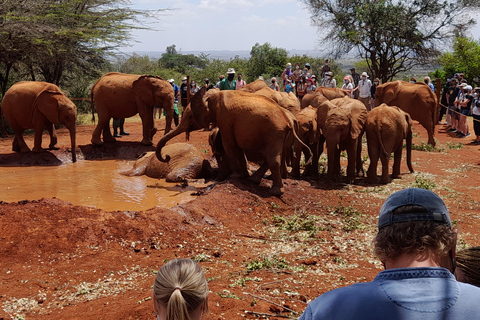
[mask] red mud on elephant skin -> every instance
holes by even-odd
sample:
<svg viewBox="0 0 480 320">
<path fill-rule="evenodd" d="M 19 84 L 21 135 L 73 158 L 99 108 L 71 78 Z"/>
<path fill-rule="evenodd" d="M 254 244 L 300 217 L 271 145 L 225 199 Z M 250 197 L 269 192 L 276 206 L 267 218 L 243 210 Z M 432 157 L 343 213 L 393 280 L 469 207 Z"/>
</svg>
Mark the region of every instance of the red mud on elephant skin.
<svg viewBox="0 0 480 320">
<path fill-rule="evenodd" d="M 90 207 L 73 205 L 63 199 L 45 199 L 0 204 L 0 288 L 0 318 L 55 319 L 153 319 L 151 292 L 155 272 L 165 261 L 180 257 L 193 257 L 200 263 L 209 281 L 209 313 L 204 319 L 259 319 L 261 314 L 297 317 L 306 308 L 306 302 L 329 290 L 354 283 L 372 280 L 382 268 L 371 252 L 371 241 L 375 233 L 378 211 L 386 197 L 392 192 L 412 185 L 419 176 L 436 183 L 434 190 L 444 199 L 459 230 L 460 247 L 478 245 L 480 199 L 478 192 L 480 147 L 468 145 L 461 149 L 448 149 L 447 143 L 469 142 L 446 133 L 443 126 L 436 126 L 437 147 L 443 147 L 445 152 L 425 152 L 413 150 L 412 160 L 416 173 L 410 175 L 404 159 L 401 166 L 401 178 L 383 186 L 364 184 L 360 178 L 352 185 L 326 183 L 323 176 L 318 182 L 286 179 L 284 195 L 280 198 L 267 196 L 271 181 L 263 180 L 260 187 L 241 180 L 232 180 L 220 183 L 191 202 L 168 209 L 156 208 L 142 211 L 132 210 L 107 211 Z M 67 129 L 59 129 L 58 136 L 60 150 L 45 153 L 37 162 L 61 158 L 68 162 L 69 135 Z M 11 138 L 0 139 L 0 163 L 14 165 L 14 161 L 28 165 L 22 154 L 11 156 Z M 126 128 L 132 135 L 118 139 L 120 146 L 140 141 L 142 136 L 141 123 L 127 123 Z M 94 126 L 79 126 L 77 132 L 78 150 L 86 150 Z M 208 132 L 197 131 L 190 134 L 190 142 L 201 150 L 208 150 Z M 417 145 L 427 141 L 426 132 L 418 123 L 414 123 L 413 142 Z M 109 148 L 95 149 L 95 157 L 113 158 Z M 184 136 L 180 135 L 170 142 L 184 142 Z M 161 130 L 154 138 L 154 144 L 164 134 Z M 157 127 L 163 128 L 165 122 L 157 120 Z M 27 136 L 27 145 L 33 141 L 33 136 Z M 9 178 L 1 175 L 0 184 Z M 346 159 L 342 157 L 342 167 L 346 166 Z M 366 156 L 367 149 L 365 144 L 362 153 Z M 37 163 L 34 169 L 44 170 Z M 316 229 L 307 228 L 312 222 Z"/>
</svg>

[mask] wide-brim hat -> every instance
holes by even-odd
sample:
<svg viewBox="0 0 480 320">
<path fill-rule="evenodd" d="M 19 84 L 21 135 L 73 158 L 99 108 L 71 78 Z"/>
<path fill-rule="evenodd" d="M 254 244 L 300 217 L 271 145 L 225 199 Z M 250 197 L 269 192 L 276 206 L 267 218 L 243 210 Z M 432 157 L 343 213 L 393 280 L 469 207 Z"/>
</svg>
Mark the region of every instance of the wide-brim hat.
<svg viewBox="0 0 480 320">
<path fill-rule="evenodd" d="M 333 72 L 329 71 L 325 73 L 326 75 L 333 76 Z"/>
<path fill-rule="evenodd" d="M 227 74 L 235 74 L 236 73 L 234 69 L 235 68 L 228 68 Z"/>
<path fill-rule="evenodd" d="M 186 75 L 185 77 L 182 78 L 182 81 L 188 80 L 187 79 Z"/>
<path fill-rule="evenodd" d="M 174 79 L 169 79 L 168 81 L 169 83 L 173 83 L 174 81 Z"/>
<path fill-rule="evenodd" d="M 466 83 L 462 83 L 458 86 L 461 87 L 467 87 L 468 84 Z"/>
<path fill-rule="evenodd" d="M 369 77 L 367 73 L 365 72 L 364 72 L 360 75 L 362 76 L 366 76 L 368 78 Z"/>
</svg>

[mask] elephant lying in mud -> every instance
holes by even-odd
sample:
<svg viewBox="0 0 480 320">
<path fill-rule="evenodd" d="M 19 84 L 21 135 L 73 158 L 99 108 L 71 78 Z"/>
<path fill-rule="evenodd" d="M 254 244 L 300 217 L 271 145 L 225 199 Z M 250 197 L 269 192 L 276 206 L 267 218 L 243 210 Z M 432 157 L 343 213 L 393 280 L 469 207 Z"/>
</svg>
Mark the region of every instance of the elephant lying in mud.
<svg viewBox="0 0 480 320">
<path fill-rule="evenodd" d="M 192 145 L 187 143 L 175 143 L 164 147 L 164 149 L 170 156 L 169 162 L 160 162 L 153 151 L 142 154 L 139 159 L 135 162 L 132 170 L 123 174 L 131 176 L 144 175 L 153 178 L 165 178 L 167 182 L 180 182 L 188 179 L 209 178 L 213 175 L 213 170 L 210 165 L 209 161 L 205 159 L 202 153 Z"/>
</svg>

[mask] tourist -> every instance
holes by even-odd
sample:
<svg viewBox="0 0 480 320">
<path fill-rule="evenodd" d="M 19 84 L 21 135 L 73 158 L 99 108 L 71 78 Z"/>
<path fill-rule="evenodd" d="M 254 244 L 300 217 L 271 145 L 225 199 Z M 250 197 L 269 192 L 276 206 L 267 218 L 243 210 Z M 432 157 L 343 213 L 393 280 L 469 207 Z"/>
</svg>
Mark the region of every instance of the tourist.
<svg viewBox="0 0 480 320">
<path fill-rule="evenodd" d="M 480 87 L 476 87 L 475 89 L 476 93 L 476 97 L 473 104 L 472 117 L 473 115 L 473 122 L 474 132 L 477 138 L 470 143 L 477 145 L 480 145 Z"/>
<path fill-rule="evenodd" d="M 370 111 L 371 110 L 370 105 L 370 100 L 372 83 L 371 82 L 368 78 L 369 77 L 367 73 L 364 71 L 361 75 L 361 79 L 359 82 L 357 87 L 359 92 L 359 96 L 358 98 L 365 106 L 368 111 Z"/>
<path fill-rule="evenodd" d="M 280 91 L 279 86 L 277 82 L 275 77 L 272 77 L 271 80 L 271 85 L 269 86 L 272 90 L 279 91 Z"/>
<path fill-rule="evenodd" d="M 456 281 L 454 276 L 457 230 L 452 227 L 449 213 L 442 199 L 430 190 L 415 188 L 409 188 L 397 192 L 388 197 L 380 210 L 378 225 L 378 232 L 374 240 L 374 251 L 386 270 L 380 272 L 372 282 L 360 283 L 330 291 L 319 297 L 308 305 L 300 320 L 340 319 L 399 320 L 413 319 L 432 320 L 442 319 L 443 320 L 476 319 L 480 313 L 480 288 Z"/>
<path fill-rule="evenodd" d="M 235 75 L 235 71 L 234 68 L 228 68 L 227 73 L 227 78 L 223 79 L 220 83 L 219 88 L 221 90 L 235 90 L 236 86 L 236 80 L 234 79 Z"/>
<path fill-rule="evenodd" d="M 459 114 L 458 124 L 457 137 L 464 138 L 470 136 L 467 120 L 467 116 L 471 115 L 471 109 L 472 103 L 474 99 L 470 93 L 472 89 L 471 85 L 467 85 L 463 87 L 462 94 L 457 98 L 457 102 Z"/>
<path fill-rule="evenodd" d="M 242 78 L 242 74 L 239 73 L 237 77 L 236 88 L 236 90 L 238 90 L 242 88 L 242 87 L 246 85 L 246 83 Z"/>
<path fill-rule="evenodd" d="M 175 259 L 162 266 L 157 273 L 153 288 L 154 311 L 158 320 L 201 320 L 202 314 L 208 312 L 208 295 L 209 291 L 207 282 L 200 266 L 192 260 L 188 259 Z"/>
<path fill-rule="evenodd" d="M 321 86 L 328 88 L 335 88 L 337 87 L 336 83 L 336 79 L 333 78 L 333 72 L 331 71 L 327 71 L 325 74 L 325 76 L 321 84 Z"/>
<path fill-rule="evenodd" d="M 353 93 L 354 87 L 352 82 L 353 82 L 352 78 L 348 75 L 344 77 L 344 83 L 342 87 L 342 89 L 348 92 L 349 93 L 349 97 L 353 98 Z"/>
</svg>

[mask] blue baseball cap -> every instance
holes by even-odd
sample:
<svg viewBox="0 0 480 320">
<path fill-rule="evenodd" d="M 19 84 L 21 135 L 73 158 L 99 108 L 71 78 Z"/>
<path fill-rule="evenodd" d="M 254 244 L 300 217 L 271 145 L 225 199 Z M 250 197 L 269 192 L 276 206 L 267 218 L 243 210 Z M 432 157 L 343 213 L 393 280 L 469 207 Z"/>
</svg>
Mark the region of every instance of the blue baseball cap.
<svg viewBox="0 0 480 320">
<path fill-rule="evenodd" d="M 401 190 L 393 194 L 388 197 L 380 210 L 379 217 L 378 228 L 381 229 L 381 228 L 398 222 L 415 221 L 434 221 L 451 226 L 451 222 L 448 210 L 445 204 L 441 198 L 433 192 L 429 190 L 417 188 L 406 188 L 408 189 Z M 418 213 L 394 214 L 395 209 L 407 205 L 416 205 L 424 207 L 428 212 Z"/>
</svg>

